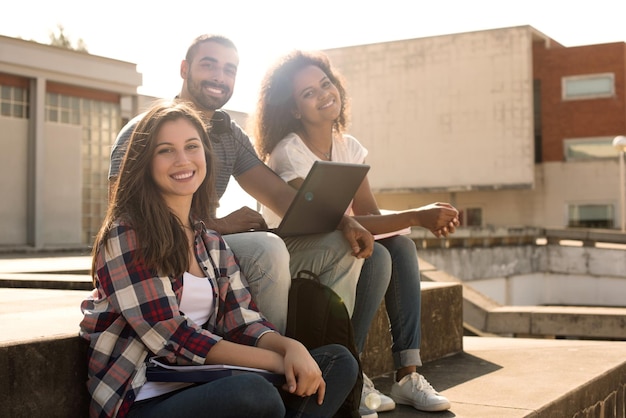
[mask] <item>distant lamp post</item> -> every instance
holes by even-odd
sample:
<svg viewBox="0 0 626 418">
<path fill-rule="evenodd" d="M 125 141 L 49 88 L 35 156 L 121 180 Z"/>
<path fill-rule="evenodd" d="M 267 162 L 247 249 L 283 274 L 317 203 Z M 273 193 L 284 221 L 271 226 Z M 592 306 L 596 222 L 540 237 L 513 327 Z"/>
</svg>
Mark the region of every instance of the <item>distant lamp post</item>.
<svg viewBox="0 0 626 418">
<path fill-rule="evenodd" d="M 626 181 L 625 176 L 625 168 L 624 153 L 626 153 L 626 136 L 620 136 L 615 137 L 612 143 L 613 146 L 618 149 L 619 153 L 620 177 L 620 193 L 621 227 L 621 232 L 626 232 L 626 190 L 625 185 Z"/>
</svg>

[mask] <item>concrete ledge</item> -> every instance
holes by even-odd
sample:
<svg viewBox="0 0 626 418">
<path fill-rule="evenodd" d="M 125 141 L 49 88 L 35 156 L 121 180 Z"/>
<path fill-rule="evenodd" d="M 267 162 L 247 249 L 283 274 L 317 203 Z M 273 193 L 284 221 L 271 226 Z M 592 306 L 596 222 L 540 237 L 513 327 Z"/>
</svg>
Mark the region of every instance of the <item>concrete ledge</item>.
<svg viewBox="0 0 626 418">
<path fill-rule="evenodd" d="M 472 288 L 470 284 L 466 284 L 457 278 L 439 270 L 422 271 L 422 276 L 426 280 L 442 283 L 455 283 L 463 285 L 463 317 L 465 323 L 481 332 L 505 335 L 515 335 L 545 337 L 551 337 L 555 336 L 589 338 L 626 340 L 626 308 L 553 306 L 503 306 Z"/>
<path fill-rule="evenodd" d="M 436 414 L 441 417 L 488 418 L 519 418 L 590 417 L 609 418 L 626 416 L 626 343 L 619 342 L 463 337 L 464 352 L 427 362 L 420 370 L 436 388 L 452 401 L 452 410 Z M 85 386 L 87 343 L 74 334 L 62 337 L 0 345 L 0 368 L 6 383 L 0 389 L 1 415 L 13 418 L 86 417 L 89 399 Z M 384 414 L 386 418 L 405 418 L 433 417 L 432 413 L 420 412 L 400 404 L 395 411 Z M 374 378 L 377 388 L 388 394 L 393 380 L 393 373 L 387 373 Z"/>
<path fill-rule="evenodd" d="M 24 288 L 47 289 L 74 290 L 92 290 L 94 286 L 91 276 L 86 274 L 60 274 L 38 273 L 0 273 L 0 288 Z"/>
<path fill-rule="evenodd" d="M 422 305 L 421 320 L 422 337 L 420 350 L 422 361 L 425 362 L 459 353 L 463 350 L 463 333 L 462 286 L 458 283 L 442 283 L 422 282 L 422 288 L 421 301 Z M 364 351 L 362 355 L 362 365 L 365 373 L 369 376 L 376 376 L 395 369 L 391 352 L 391 345 L 392 341 L 384 301 L 374 319 L 368 334 Z"/>
<path fill-rule="evenodd" d="M 17 343 L 24 341 L 37 341 L 52 337 L 68 335 L 78 335 L 79 324 L 83 317 L 80 308 L 80 303 L 89 295 L 89 291 L 47 289 L 17 288 L 0 288 L 0 344 Z"/>
<path fill-rule="evenodd" d="M 626 308 L 576 307 L 535 306 L 523 307 L 507 307 L 494 308 L 488 314 L 486 332 L 550 336 L 560 336 L 594 338 L 613 338 L 626 339 Z"/>
<path fill-rule="evenodd" d="M 450 400 L 452 405 L 449 411 L 437 413 L 420 412 L 408 406 L 398 405 L 395 411 L 382 413 L 380 418 L 426 418 L 436 416 L 442 418 L 464 417 L 469 418 L 626 418 L 626 342 L 588 341 L 504 338 L 464 337 L 464 352 L 456 355 L 429 362 L 420 369 L 434 387 Z M 373 379 L 377 388 L 384 393 L 389 393 L 393 379 L 390 373 Z"/>
<path fill-rule="evenodd" d="M 0 345 L 0 373 L 11 385 L 1 385 L 0 394 L 1 416 L 30 418 L 39 417 L 87 417 L 89 395 L 85 386 L 87 377 L 86 364 L 88 343 L 73 333 L 53 337 L 6 342 Z M 422 286 L 422 358 L 424 362 L 459 353 L 463 351 L 463 336 L 461 299 L 462 285 L 454 283 L 436 283 L 424 282 Z M 391 354 L 391 340 L 386 312 L 382 305 L 371 328 L 363 358 L 364 369 L 369 376 L 376 376 L 394 369 Z"/>
<path fill-rule="evenodd" d="M 0 371 L 4 384 L 0 385 L 0 394 L 1 416 L 14 418 L 61 417 L 88 417 L 89 395 L 86 388 L 87 370 L 87 343 L 75 334 L 60 337 L 0 345 Z"/>
<path fill-rule="evenodd" d="M 547 229 L 544 231 L 549 243 L 557 243 L 561 240 L 578 240 L 593 246 L 597 242 L 604 242 L 626 244 L 626 236 L 623 232 L 603 229 L 592 229 L 582 228 L 578 229 L 574 228 L 570 228 L 566 229 Z"/>
<path fill-rule="evenodd" d="M 46 273 L 69 274 L 90 274 L 91 264 L 91 257 L 87 255 L 53 254 L 46 256 L 42 254 L 38 257 L 28 254 L 21 254 L 2 258 L 0 265 L 0 273 Z"/>
</svg>

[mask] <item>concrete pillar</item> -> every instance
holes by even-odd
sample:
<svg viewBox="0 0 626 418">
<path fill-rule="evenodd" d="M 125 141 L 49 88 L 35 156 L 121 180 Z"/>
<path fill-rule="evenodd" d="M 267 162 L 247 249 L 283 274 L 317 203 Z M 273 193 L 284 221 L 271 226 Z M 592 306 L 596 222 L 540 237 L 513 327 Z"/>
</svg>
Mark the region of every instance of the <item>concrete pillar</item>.
<svg viewBox="0 0 626 418">
<path fill-rule="evenodd" d="M 30 121 L 28 143 L 28 163 L 27 174 L 28 178 L 27 229 L 27 243 L 36 249 L 40 249 L 44 246 L 43 237 L 43 181 L 45 173 L 43 173 L 45 152 L 44 143 L 45 104 L 46 84 L 46 79 L 42 77 L 31 80 L 29 103 L 29 117 Z"/>
</svg>

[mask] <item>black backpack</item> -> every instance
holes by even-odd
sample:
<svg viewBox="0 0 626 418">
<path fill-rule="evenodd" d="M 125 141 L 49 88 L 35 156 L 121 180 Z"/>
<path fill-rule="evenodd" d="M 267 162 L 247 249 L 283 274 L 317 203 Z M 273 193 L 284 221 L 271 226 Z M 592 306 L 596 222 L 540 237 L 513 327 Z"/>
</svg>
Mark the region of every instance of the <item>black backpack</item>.
<svg viewBox="0 0 626 418">
<path fill-rule="evenodd" d="M 286 335 L 299 341 L 306 347 L 310 349 L 329 344 L 341 344 L 348 348 L 359 364 L 359 373 L 354 387 L 337 413 L 334 417 L 360 418 L 359 410 L 363 381 L 361 365 L 354 341 L 354 332 L 350 316 L 341 298 L 330 288 L 321 283 L 318 276 L 314 273 L 303 269 L 292 280 L 289 297 Z"/>
</svg>

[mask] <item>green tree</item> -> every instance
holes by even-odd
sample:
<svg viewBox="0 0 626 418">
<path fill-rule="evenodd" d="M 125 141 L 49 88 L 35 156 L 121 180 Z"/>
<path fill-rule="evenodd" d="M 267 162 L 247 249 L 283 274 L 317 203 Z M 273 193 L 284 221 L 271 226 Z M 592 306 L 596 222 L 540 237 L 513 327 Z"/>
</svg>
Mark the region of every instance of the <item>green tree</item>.
<svg viewBox="0 0 626 418">
<path fill-rule="evenodd" d="M 79 38 L 74 47 L 70 38 L 65 34 L 65 30 L 62 24 L 57 24 L 57 31 L 50 31 L 49 35 L 50 41 L 50 45 L 68 49 L 75 50 L 81 52 L 88 53 L 86 44 L 82 38 Z"/>
</svg>

